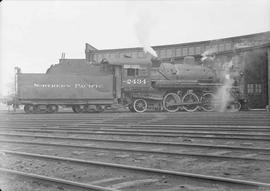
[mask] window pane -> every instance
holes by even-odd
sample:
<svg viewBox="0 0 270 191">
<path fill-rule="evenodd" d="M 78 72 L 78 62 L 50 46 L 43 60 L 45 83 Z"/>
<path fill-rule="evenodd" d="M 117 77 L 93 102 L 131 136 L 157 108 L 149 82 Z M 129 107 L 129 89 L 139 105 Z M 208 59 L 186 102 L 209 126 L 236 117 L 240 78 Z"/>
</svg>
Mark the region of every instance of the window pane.
<svg viewBox="0 0 270 191">
<path fill-rule="evenodd" d="M 165 58 L 166 56 L 166 52 L 163 48 L 160 52 L 160 56 L 161 58 Z"/>
<path fill-rule="evenodd" d="M 194 55 L 194 47 L 190 47 L 189 50 L 189 55 Z"/>
<path fill-rule="evenodd" d="M 135 69 L 129 68 L 127 70 L 127 76 L 135 76 Z"/>
<path fill-rule="evenodd" d="M 231 43 L 226 43 L 225 46 L 225 50 L 231 50 Z"/>
<path fill-rule="evenodd" d="M 172 57 L 172 49 L 167 49 L 167 57 Z"/>
<path fill-rule="evenodd" d="M 183 48 L 183 56 L 186 56 L 187 54 L 187 48 Z"/>
<path fill-rule="evenodd" d="M 200 47 L 196 47 L 195 55 L 196 54 L 201 54 L 201 48 Z"/>
<path fill-rule="evenodd" d="M 177 48 L 176 51 L 176 56 L 182 56 L 182 49 L 181 48 Z"/>
<path fill-rule="evenodd" d="M 224 51 L 225 47 L 224 48 L 224 44 L 219 44 L 219 51 Z"/>
<path fill-rule="evenodd" d="M 137 58 L 137 52 L 132 52 L 132 58 Z"/>
</svg>

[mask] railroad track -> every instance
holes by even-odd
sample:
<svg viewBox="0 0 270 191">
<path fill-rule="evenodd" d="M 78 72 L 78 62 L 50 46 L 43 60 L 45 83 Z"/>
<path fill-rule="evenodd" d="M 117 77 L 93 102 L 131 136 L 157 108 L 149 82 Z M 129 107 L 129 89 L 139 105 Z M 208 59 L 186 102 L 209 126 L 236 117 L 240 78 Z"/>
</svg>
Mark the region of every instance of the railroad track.
<svg viewBox="0 0 270 191">
<path fill-rule="evenodd" d="M 222 117 L 219 113 L 198 113 L 175 113 L 174 114 L 158 113 L 137 114 L 131 113 L 103 113 L 103 118 L 98 114 L 84 114 L 76 115 L 67 113 L 65 114 L 58 114 L 52 115 L 48 114 L 40 115 L 34 115 L 36 119 L 31 119 L 33 115 L 26 116 L 22 114 L 20 115 L 16 115 L 13 121 L 21 122 L 29 119 L 32 121 L 40 122 L 43 120 L 54 121 L 56 118 L 63 122 L 65 120 L 73 122 L 74 121 L 94 121 L 103 123 L 112 124 L 117 123 L 126 124 L 127 122 L 135 124 L 141 124 L 164 125 L 174 125 L 181 120 L 180 124 L 207 125 L 240 125 L 269 126 L 270 121 L 269 117 L 269 113 L 263 112 L 251 112 L 229 113 L 222 113 Z M 9 118 L 2 122 L 9 122 Z"/>
<path fill-rule="evenodd" d="M 166 161 L 162 168 L 168 168 L 170 162 L 173 166 L 172 170 L 178 166 L 181 168 L 188 169 L 189 164 L 204 165 L 207 163 L 209 169 L 202 169 L 208 174 L 223 173 L 224 169 L 222 170 L 218 170 L 211 166 L 211 162 L 212 164 L 219 163 L 223 165 L 226 170 L 225 165 L 231 168 L 236 168 L 232 166 L 234 166 L 242 163 L 247 167 L 255 169 L 259 169 L 261 170 L 256 172 L 264 171 L 264 169 L 260 169 L 257 165 L 262 166 L 267 169 L 268 167 L 270 170 L 269 163 L 269 158 L 263 158 L 243 156 L 224 156 L 216 154 L 207 154 L 185 153 L 179 152 L 181 153 L 166 151 L 139 149 L 131 149 L 127 144 L 123 144 L 129 148 L 124 148 L 114 147 L 90 146 L 82 144 L 77 146 L 74 142 L 69 141 L 69 144 L 51 143 L 53 141 L 44 142 L 24 141 L 4 140 L 0 140 L 3 148 L 4 143 L 8 143 L 7 148 L 16 148 L 20 147 L 20 150 L 28 150 L 42 153 L 45 151 L 50 153 L 50 155 L 53 150 L 53 154 L 62 153 L 62 155 L 65 150 L 68 157 L 73 156 L 72 152 L 78 157 L 77 155 L 83 155 L 80 157 L 86 158 L 90 155 L 86 153 L 92 153 L 91 156 L 100 161 L 104 160 L 104 157 L 110 161 L 118 158 L 122 158 L 120 163 L 125 162 L 129 163 L 134 158 L 134 154 L 139 154 L 139 160 L 150 161 L 154 164 L 158 163 L 160 158 Z M 171 158 L 176 158 L 173 160 L 180 160 L 176 162 L 174 162 L 167 160 Z M 107 152 L 107 154 L 98 155 L 102 150 Z M 140 157 L 140 155 L 150 156 L 152 157 Z M 227 175 L 230 174 L 229 169 L 224 171 L 227 171 Z M 219 148 L 218 152 L 221 154 L 224 154 L 224 152 L 222 153 Z M 41 151 L 36 151 L 36 146 Z M 260 178 L 256 177 L 249 175 L 253 178 Z M 228 164 L 224 164 L 225 160 Z M 141 161 L 139 165 L 143 165 Z M 266 182 L 270 180 L 266 178 Z M 252 154 L 254 157 L 254 150 Z M 27 146 L 31 144 L 31 147 Z M 187 161 L 190 160 L 191 162 Z"/>
<path fill-rule="evenodd" d="M 202 144 L 187 143 L 169 142 L 161 142 L 145 141 L 125 140 L 107 139 L 87 138 L 72 138 L 52 136 L 43 136 L 33 135 L 13 134 L 1 134 L 5 136 L 16 137 L 23 137 L 38 138 L 56 140 L 65 140 L 69 141 L 70 140 L 77 141 L 98 142 L 113 143 L 128 144 L 141 145 L 145 146 L 146 145 L 167 146 L 171 146 L 180 147 L 180 146 L 185 147 L 193 147 L 206 148 L 210 148 L 219 150 L 220 149 L 241 150 L 247 150 L 255 152 L 256 151 L 270 152 L 270 148 L 256 147 L 244 147 L 236 146 L 222 145 Z"/>
<path fill-rule="evenodd" d="M 190 183 L 203 181 L 205 186 L 200 188 L 202 189 L 213 188 L 213 185 L 229 190 L 232 186 L 238 190 L 246 190 L 247 188 L 254 189 L 259 187 L 266 190 L 266 189 L 270 188 L 270 184 L 266 183 L 236 179 L 205 175 L 183 172 L 178 172 L 174 171 L 140 167 L 136 166 L 124 165 L 94 161 L 74 159 L 70 158 L 55 156 L 35 154 L 31 153 L 8 151 L 0 151 L 10 160 L 8 161 L 17 160 L 23 158 L 24 161 L 26 158 L 33 162 L 33 160 L 37 160 L 47 163 L 51 163 L 55 161 L 60 162 L 61 168 L 63 168 L 68 165 L 71 168 L 75 168 L 79 165 L 88 168 L 91 166 L 91 170 L 96 169 L 98 172 L 102 168 L 103 175 L 113 171 L 115 173 L 118 171 L 117 177 L 106 177 L 105 179 L 92 181 L 86 180 L 84 176 L 80 178 L 84 182 L 78 182 L 71 180 L 60 179 L 57 177 L 53 177 L 41 175 L 37 173 L 28 173 L 27 170 L 17 171 L 15 166 L 12 167 L 15 169 L 0 168 L 0 171 L 21 176 L 33 178 L 43 181 L 49 181 L 55 183 L 59 183 L 94 190 L 125 190 L 136 185 L 143 185 L 144 190 L 165 190 L 159 188 L 164 180 L 164 179 L 171 180 L 169 185 L 166 185 L 167 188 L 180 188 L 183 183 L 189 181 Z M 105 187 L 97 184 L 107 183 Z M 43 171 L 43 174 L 50 174 L 49 172 Z M 91 179 L 95 179 L 99 177 L 95 177 L 91 176 Z M 113 180 L 120 180 L 116 184 Z M 27 166 L 26 161 L 25 164 Z"/>
<path fill-rule="evenodd" d="M 140 132 L 138 129 L 138 133 L 136 130 L 130 131 L 120 130 L 122 131 L 113 131 L 104 129 L 96 130 L 91 130 L 77 129 L 79 130 L 65 129 L 53 128 L 47 127 L 45 130 L 44 126 L 42 129 L 35 128 L 29 129 L 31 128 L 10 128 L 0 129 L 0 131 L 5 133 L 9 132 L 12 133 L 16 132 L 46 134 L 51 134 L 49 133 L 58 134 L 73 135 L 88 136 L 86 137 L 93 136 L 111 136 L 115 137 L 115 136 L 119 139 L 120 135 L 124 139 L 128 139 L 124 137 L 128 137 L 130 139 L 135 139 L 137 140 L 151 138 L 149 139 L 160 140 L 168 139 L 171 140 L 180 141 L 179 138 L 186 140 L 192 140 L 196 141 L 205 140 L 209 141 L 212 140 L 219 140 L 224 142 L 234 141 L 233 144 L 245 144 L 246 141 L 252 142 L 252 143 L 261 141 L 266 146 L 270 139 L 267 134 L 262 134 L 263 132 L 259 134 L 243 133 L 224 133 L 202 132 L 196 132 L 190 131 L 186 132 L 180 131 L 175 131 L 175 133 L 169 132 L 164 131 L 164 133 L 158 132 L 154 132 L 154 133 L 150 131 L 146 132 Z M 183 139 L 185 138 L 191 138 L 189 139 Z M 236 141 L 240 143 L 234 142 Z"/>
<path fill-rule="evenodd" d="M 53 143 L 50 140 L 50 143 L 45 142 L 29 141 L 21 141 L 4 139 L 0 139 L 0 142 L 2 142 L 2 144 L 7 143 L 25 145 L 38 145 L 42 146 L 59 147 L 73 148 L 82 149 L 90 149 L 103 150 L 114 151 L 133 152 L 137 153 L 158 154 L 174 156 L 185 156 L 196 157 L 207 158 L 224 159 L 241 160 L 262 161 L 270 161 L 270 159 L 269 158 L 251 157 L 245 156 L 249 154 L 251 153 L 247 153 L 243 154 L 244 156 L 239 156 L 239 152 L 238 151 L 238 156 L 228 156 L 228 151 L 223 152 L 223 154 L 226 153 L 227 155 L 209 154 L 205 153 L 206 151 L 205 152 L 201 151 L 201 153 L 175 152 L 177 151 L 166 151 L 164 148 L 162 152 L 162 150 L 154 148 L 154 149 L 126 148 L 107 146 L 93 146 L 78 144 L 77 145 L 73 143 L 71 144 L 57 143 L 59 142 Z M 266 150 L 261 148 L 254 148 L 240 147 L 236 149 L 243 150 L 251 150 L 253 156 L 256 155 L 261 155 L 257 152 L 264 150 L 262 151 L 270 151 L 270 150 Z M 52 139 L 56 139 L 72 141 L 76 140 L 77 141 L 84 140 L 85 142 L 85 139 L 72 138 L 71 139 L 67 138 L 57 137 L 43 137 L 41 138 Z M 219 147 L 217 146 L 218 147 L 213 147 L 215 148 L 221 153 Z M 103 140 L 106 141 L 111 142 L 111 140 Z M 35 137 L 39 138 L 41 137 L 36 136 L 32 136 Z M 24 136 L 19 135 L 19 136 L 23 137 Z M 26 135 L 25 137 L 30 137 Z M 127 141 L 126 143 L 131 143 Z"/>
<path fill-rule="evenodd" d="M 175 114 L 165 113 L 151 113 L 137 114 L 129 113 L 77 114 L 63 113 L 54 115 L 46 114 L 25 115 L 21 114 L 0 115 L 0 137 L 2 156 L 0 152 L 0 160 L 7 161 L 8 165 L 0 165 L 0 170 L 8 176 L 18 176 L 37 180 L 41 182 L 45 181 L 51 185 L 57 184 L 64 185 L 65 189 L 75 190 L 79 189 L 102 190 L 159 190 L 165 191 L 188 190 L 254 190 L 270 190 L 269 156 L 270 114 L 263 112 L 241 112 L 239 113 L 192 113 L 179 113 Z M 82 172 L 99 172 L 99 176 L 82 176 Z M 54 168 L 64 169 L 73 167 L 65 172 L 55 172 Z M 194 143 L 194 140 L 204 140 L 210 143 L 199 142 Z M 24 168 L 20 169 L 18 164 L 22 164 Z M 243 146 L 239 143 L 250 143 Z M 89 170 L 77 171 L 85 168 Z M 40 163 L 47 164 L 43 167 Z M 217 144 L 223 141 L 224 144 Z"/>
</svg>

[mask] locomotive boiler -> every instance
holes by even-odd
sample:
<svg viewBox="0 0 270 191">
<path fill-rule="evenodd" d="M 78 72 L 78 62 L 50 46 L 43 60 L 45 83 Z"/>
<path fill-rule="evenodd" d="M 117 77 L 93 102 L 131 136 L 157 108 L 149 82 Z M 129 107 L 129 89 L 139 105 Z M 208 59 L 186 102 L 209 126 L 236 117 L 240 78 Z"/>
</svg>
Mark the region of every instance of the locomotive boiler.
<svg viewBox="0 0 270 191">
<path fill-rule="evenodd" d="M 117 104 L 121 104 L 128 107 L 131 112 L 144 112 L 149 110 L 175 112 L 181 110 L 192 112 L 197 110 L 212 111 L 218 108 L 221 102 L 217 94 L 228 80 L 233 81 L 225 91 L 230 96 L 226 106 L 232 107 L 236 110 L 240 109 L 240 97 L 238 72 L 225 68 L 213 66 L 213 63 L 196 63 L 194 57 L 186 57 L 182 63 L 162 63 L 157 60 L 153 60 L 149 58 L 143 59 L 124 58 L 118 59 L 105 59 L 98 63 L 92 63 L 82 60 L 78 63 L 69 63 L 67 59 L 61 61 L 60 63 L 50 67 L 45 74 L 26 74 L 18 71 L 16 75 L 16 104 L 23 104 L 26 113 L 47 112 L 56 112 L 59 106 L 71 107 L 75 113 L 95 111 L 100 112 Z"/>
</svg>

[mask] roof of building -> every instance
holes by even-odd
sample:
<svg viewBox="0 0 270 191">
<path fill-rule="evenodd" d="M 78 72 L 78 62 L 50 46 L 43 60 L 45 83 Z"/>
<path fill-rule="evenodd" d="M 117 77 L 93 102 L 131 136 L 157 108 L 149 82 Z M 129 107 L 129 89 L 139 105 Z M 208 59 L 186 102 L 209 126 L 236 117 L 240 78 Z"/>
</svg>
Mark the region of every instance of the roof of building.
<svg viewBox="0 0 270 191">
<path fill-rule="evenodd" d="M 128 65 L 126 64 L 130 65 L 145 64 L 145 65 L 147 64 L 151 64 L 152 62 L 150 57 L 148 58 L 141 59 L 135 58 L 117 58 L 103 59 L 102 63 L 107 63 L 113 65 Z"/>
<path fill-rule="evenodd" d="M 233 42 L 237 44 L 236 48 L 250 47 L 254 46 L 259 45 L 270 43 L 270 31 L 266 31 L 266 32 L 252 34 L 240 36 L 230 37 L 226 38 L 218 39 L 203 41 L 192 42 L 163 45 L 152 46 L 153 49 L 170 48 L 172 48 L 182 46 L 188 46 L 186 47 L 202 44 L 211 44 L 213 45 L 218 44 L 222 42 Z M 89 44 L 87 42 L 86 45 L 86 52 L 91 51 L 96 52 L 100 52 L 123 51 L 127 50 L 130 51 L 134 50 L 135 51 L 142 50 L 142 47 L 121 48 L 113 49 L 97 49 Z M 92 47 L 91 49 L 88 47 Z"/>
</svg>

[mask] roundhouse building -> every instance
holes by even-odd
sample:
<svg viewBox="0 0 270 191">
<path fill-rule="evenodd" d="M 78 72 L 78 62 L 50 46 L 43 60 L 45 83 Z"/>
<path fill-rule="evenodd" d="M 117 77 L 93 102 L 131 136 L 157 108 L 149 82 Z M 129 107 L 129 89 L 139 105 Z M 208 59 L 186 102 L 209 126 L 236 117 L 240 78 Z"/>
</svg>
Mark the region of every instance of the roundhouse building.
<svg viewBox="0 0 270 191">
<path fill-rule="evenodd" d="M 254 109 L 258 109 L 265 108 L 270 102 L 270 31 L 262 33 L 258 33 L 249 35 L 226 38 L 213 40 L 196 42 L 155 46 L 151 46 L 156 52 L 160 60 L 167 62 L 184 63 L 184 57 L 191 56 L 195 58 L 195 62 L 199 63 L 204 54 L 212 54 L 218 60 L 228 61 L 234 59 L 238 64 L 234 67 L 239 67 L 239 69 L 243 71 L 244 77 L 243 83 L 241 89 L 245 93 L 249 108 Z M 99 62 L 103 59 L 118 58 L 126 57 L 127 56 L 133 58 L 145 58 L 148 56 L 141 47 L 112 49 L 105 49 L 99 50 L 87 43 L 86 44 L 85 51 L 86 61 L 91 62 Z"/>
</svg>

